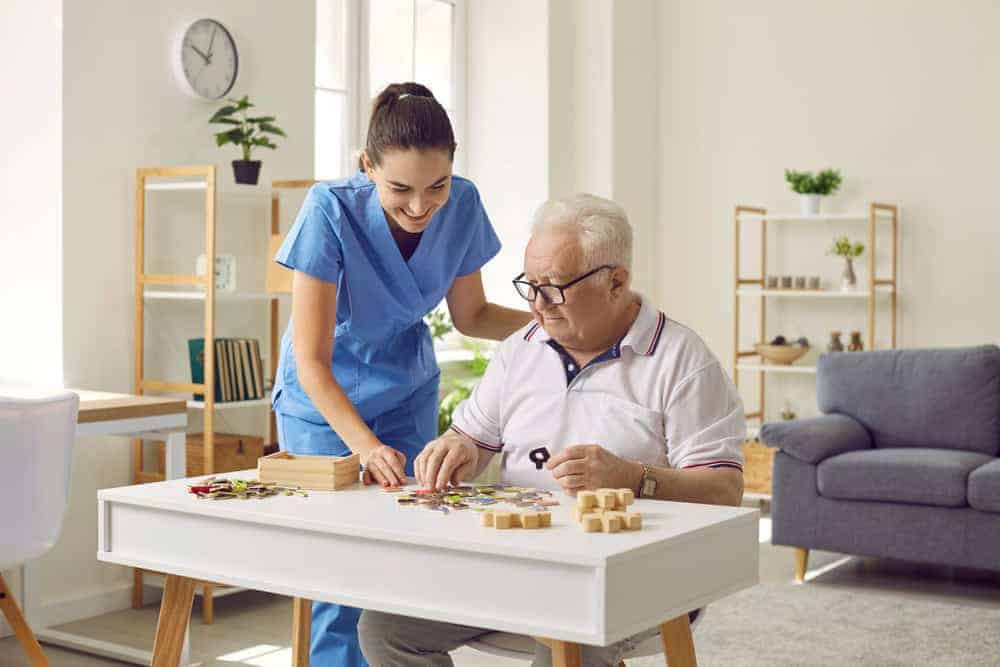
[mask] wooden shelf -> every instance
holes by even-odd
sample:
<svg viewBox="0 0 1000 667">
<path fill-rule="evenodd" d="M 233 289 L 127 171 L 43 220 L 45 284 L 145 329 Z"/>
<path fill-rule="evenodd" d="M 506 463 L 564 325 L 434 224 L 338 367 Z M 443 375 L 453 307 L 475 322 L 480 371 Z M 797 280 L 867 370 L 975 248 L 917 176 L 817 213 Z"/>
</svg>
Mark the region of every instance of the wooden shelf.
<svg viewBox="0 0 1000 667">
<path fill-rule="evenodd" d="M 870 218 L 868 212 L 853 212 L 851 213 L 842 213 L 811 215 L 795 214 L 773 214 L 741 213 L 738 217 L 740 222 L 760 221 L 765 220 L 769 222 L 859 222 L 868 223 Z M 885 218 L 891 218 L 891 213 L 880 208 L 876 213 L 876 217 Z"/>
<path fill-rule="evenodd" d="M 204 301 L 207 293 L 200 291 L 190 291 L 150 290 L 146 289 L 143 297 L 148 300 L 175 300 Z M 274 298 L 280 298 L 291 295 L 277 294 L 271 294 L 259 292 L 228 292 L 216 291 L 214 297 L 217 301 L 264 301 Z"/>
<path fill-rule="evenodd" d="M 270 406 L 272 400 L 268 397 L 260 399 L 238 401 L 214 402 L 214 410 L 259 406 Z M 205 401 L 187 400 L 187 408 L 192 409 L 205 409 Z M 266 391 L 270 392 L 270 387 Z"/>
<path fill-rule="evenodd" d="M 205 190 L 207 187 L 207 181 L 175 181 L 173 182 L 146 182 L 143 188 L 147 191 L 170 191 L 193 190 Z"/>
<path fill-rule="evenodd" d="M 831 298 L 860 299 L 867 299 L 869 295 L 868 289 L 856 289 L 847 291 L 830 289 L 818 290 L 794 289 L 764 289 L 753 287 L 748 288 L 744 287 L 737 290 L 737 294 L 741 296 L 762 297 L 760 296 L 777 297 Z M 877 296 L 886 296 L 894 292 L 893 285 L 876 285 L 876 292 Z"/>
<path fill-rule="evenodd" d="M 748 364 L 742 363 L 735 366 L 742 371 L 749 371 L 769 373 L 792 374 L 816 374 L 816 366 L 792 365 L 764 364 Z"/>
</svg>

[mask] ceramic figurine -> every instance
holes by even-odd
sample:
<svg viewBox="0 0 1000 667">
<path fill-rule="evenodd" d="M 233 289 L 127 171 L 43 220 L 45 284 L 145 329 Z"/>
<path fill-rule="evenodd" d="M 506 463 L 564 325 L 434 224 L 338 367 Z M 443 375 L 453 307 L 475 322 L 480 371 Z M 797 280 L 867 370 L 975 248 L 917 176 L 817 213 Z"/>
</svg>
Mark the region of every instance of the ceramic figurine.
<svg viewBox="0 0 1000 667">
<path fill-rule="evenodd" d="M 852 352 L 861 351 L 864 349 L 863 343 L 861 339 L 861 335 L 859 331 L 851 331 L 851 339 L 848 347 L 848 351 Z"/>
<path fill-rule="evenodd" d="M 844 347 L 840 339 L 841 331 L 832 331 L 830 341 L 827 347 L 828 352 L 840 352 L 844 351 Z"/>
</svg>

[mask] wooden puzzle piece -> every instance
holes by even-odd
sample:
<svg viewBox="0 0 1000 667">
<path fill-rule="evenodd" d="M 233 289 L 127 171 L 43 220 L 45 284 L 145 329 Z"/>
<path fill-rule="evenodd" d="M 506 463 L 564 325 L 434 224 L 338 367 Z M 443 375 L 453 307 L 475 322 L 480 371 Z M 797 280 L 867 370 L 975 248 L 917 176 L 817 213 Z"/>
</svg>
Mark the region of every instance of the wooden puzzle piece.
<svg viewBox="0 0 1000 667">
<path fill-rule="evenodd" d="M 526 529 L 537 529 L 551 527 L 551 513 L 547 511 L 522 511 L 524 512 L 489 509 L 482 512 L 481 519 L 481 526 L 504 530 L 519 528 Z"/>
<path fill-rule="evenodd" d="M 575 520 L 585 532 L 598 532 L 613 533 L 625 530 L 640 530 L 642 525 L 640 513 L 627 511 L 628 506 L 635 502 L 635 493 L 630 489 L 599 489 L 595 491 L 582 491 L 577 493 L 577 505 L 574 511 Z"/>
</svg>

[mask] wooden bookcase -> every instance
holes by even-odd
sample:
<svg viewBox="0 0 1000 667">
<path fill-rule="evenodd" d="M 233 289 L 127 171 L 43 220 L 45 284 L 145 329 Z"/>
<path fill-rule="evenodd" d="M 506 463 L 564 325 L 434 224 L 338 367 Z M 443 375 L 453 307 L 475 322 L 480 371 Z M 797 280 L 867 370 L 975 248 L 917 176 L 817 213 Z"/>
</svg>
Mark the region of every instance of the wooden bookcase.
<svg viewBox="0 0 1000 667">
<path fill-rule="evenodd" d="M 767 418 L 767 375 L 772 373 L 793 374 L 816 374 L 816 366 L 794 364 L 780 365 L 767 363 L 754 349 L 741 349 L 741 309 L 745 299 L 757 300 L 758 304 L 758 342 L 769 342 L 767 316 L 768 304 L 771 299 L 807 299 L 829 304 L 844 300 L 867 302 L 866 349 L 875 349 L 877 314 L 884 308 L 889 320 L 889 348 L 895 348 L 897 339 L 899 212 L 898 205 L 872 202 L 865 213 L 803 215 L 799 214 L 772 214 L 765 208 L 737 204 L 734 209 L 734 273 L 733 306 L 734 319 L 733 380 L 739 388 L 743 374 L 757 374 L 758 407 L 747 413 L 749 441 L 747 446 L 752 448 L 759 427 Z M 850 225 L 867 224 L 867 259 L 869 282 L 864 288 L 845 292 L 837 289 L 813 290 L 787 289 L 767 289 L 765 280 L 769 272 L 768 255 L 768 224 L 784 227 L 822 223 Z M 891 225 L 890 272 L 888 277 L 878 277 L 876 259 L 878 249 L 876 233 L 879 225 Z M 759 230 L 759 255 L 755 263 L 759 276 L 744 276 L 741 255 L 745 237 Z M 769 467 L 770 458 L 755 449 L 747 456 Z M 753 471 L 753 476 L 769 487 L 770 469 Z M 770 496 L 756 488 L 754 495 Z M 825 345 L 825 341 L 814 341 L 813 345 Z M 751 225 L 758 225 L 758 230 L 746 229 Z"/>
</svg>

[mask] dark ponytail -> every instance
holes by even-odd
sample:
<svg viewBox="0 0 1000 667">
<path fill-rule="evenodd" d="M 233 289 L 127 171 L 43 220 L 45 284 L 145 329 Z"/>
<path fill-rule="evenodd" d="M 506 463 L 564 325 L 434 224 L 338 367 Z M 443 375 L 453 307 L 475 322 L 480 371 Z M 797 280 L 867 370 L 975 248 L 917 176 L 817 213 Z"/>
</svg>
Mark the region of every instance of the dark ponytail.
<svg viewBox="0 0 1000 667">
<path fill-rule="evenodd" d="M 427 87 L 413 82 L 388 85 L 378 96 L 374 102 L 368 128 L 365 151 L 373 165 L 380 165 L 384 152 L 396 149 L 438 149 L 448 152 L 449 159 L 453 160 L 456 147 L 454 133 L 446 111 Z M 363 169 L 363 162 L 358 165 Z"/>
</svg>

